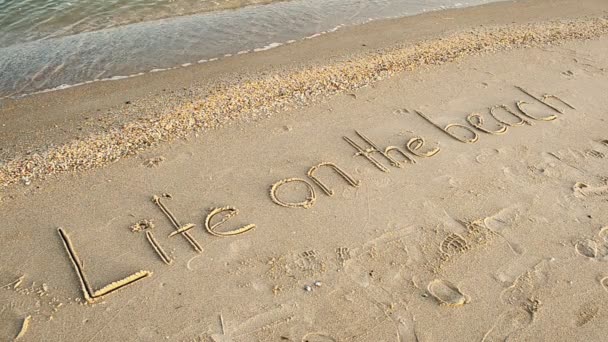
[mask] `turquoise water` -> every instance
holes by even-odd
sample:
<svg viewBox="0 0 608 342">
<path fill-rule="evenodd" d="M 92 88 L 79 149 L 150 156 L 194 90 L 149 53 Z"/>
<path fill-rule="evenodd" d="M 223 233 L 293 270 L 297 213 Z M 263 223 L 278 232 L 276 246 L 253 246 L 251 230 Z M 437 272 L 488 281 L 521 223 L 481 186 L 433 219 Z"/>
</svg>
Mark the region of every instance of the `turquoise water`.
<svg viewBox="0 0 608 342">
<path fill-rule="evenodd" d="M 148 72 L 209 62 L 227 55 L 259 51 L 338 29 L 345 25 L 356 25 L 375 19 L 412 15 L 430 11 L 483 4 L 497 0 L 470 0 L 466 1 L 440 0 L 296 0 L 256 4 L 267 0 L 91 0 L 0 0 L 0 97 L 15 96 L 95 81 L 116 79 Z"/>
</svg>

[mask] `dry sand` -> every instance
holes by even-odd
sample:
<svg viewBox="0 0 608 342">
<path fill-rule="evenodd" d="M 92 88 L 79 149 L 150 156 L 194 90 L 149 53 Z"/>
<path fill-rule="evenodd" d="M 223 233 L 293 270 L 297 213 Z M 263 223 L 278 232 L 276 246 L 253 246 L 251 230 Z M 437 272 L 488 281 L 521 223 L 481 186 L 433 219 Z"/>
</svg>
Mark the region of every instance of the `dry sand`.
<svg viewBox="0 0 608 342">
<path fill-rule="evenodd" d="M 68 172 L 21 174 L 35 167 L 5 173 L 0 206 L 0 323 L 0 340 L 39 341 L 500 341 L 605 341 L 608 297 L 608 214 L 607 133 L 608 41 L 605 16 L 608 5 L 598 1 L 563 1 L 514 2 L 455 12 L 497 24 L 483 29 L 456 25 L 432 45 L 419 45 L 439 52 L 425 54 L 435 61 L 407 66 L 398 58 L 386 75 L 376 75 L 363 64 L 350 75 L 375 76 L 365 87 L 345 86 L 340 94 L 320 91 L 302 101 L 231 117 L 216 116 L 222 129 L 189 128 L 188 135 L 167 128 L 168 139 L 187 137 L 151 146 L 110 164 L 67 153 L 64 157 L 92 162 L 85 172 Z M 381 46 L 383 54 L 352 50 L 320 72 L 309 65 L 274 70 L 285 74 L 307 69 L 303 84 L 343 63 L 374 62 L 372 71 L 389 56 L 403 57 L 411 46 Z M 19 122 L 11 115 L 43 106 L 48 94 L 3 105 L 7 124 Z M 68 143 L 75 132 L 49 139 L 58 113 L 35 128 L 45 142 Z M 475 41 L 492 45 L 490 51 L 474 51 L 443 60 L 446 46 L 475 47 Z M 23 149 L 3 147 L 4 168 L 31 157 Z M 81 145 L 94 152 L 95 141 L 109 128 L 101 124 L 81 138 Z M 379 23 L 348 32 L 350 38 L 384 36 Z M 103 110 L 115 107 L 118 95 L 89 99 Z M 202 96 L 204 87 L 183 82 L 194 94 L 194 105 L 209 106 Z M 55 100 L 95 92 L 91 87 L 54 93 Z M 373 141 L 379 151 L 393 145 L 391 161 L 365 143 L 356 131 Z M 514 10 L 526 10 L 527 21 L 504 26 Z M 329 162 L 340 167 L 349 183 L 325 166 L 311 173 L 312 166 Z M 442 127 L 452 123 L 454 138 L 424 120 L 419 111 Z M 516 116 L 497 108 L 494 115 L 509 125 L 493 120 L 487 108 L 505 104 Z M 132 100 L 152 110 L 154 96 L 141 95 Z M 220 225 L 222 212 L 209 221 L 213 208 L 227 208 L 226 221 Z M 32 145 L 40 156 L 29 161 L 40 163 L 49 147 Z M 557 112 L 517 88 L 521 87 L 545 101 L 562 112 Z M 81 114 L 65 114 L 65 121 L 76 126 Z M 242 81 L 271 77 L 250 72 Z M 343 136 L 364 147 L 359 155 Z M 553 13 L 557 5 L 572 9 L 567 14 Z M 437 13 L 416 20 L 435 22 Z M 365 156 L 373 157 L 382 165 L 374 166 Z M 231 87 L 244 86 L 231 77 Z M 329 44 L 331 35 L 316 44 Z"/>
</svg>

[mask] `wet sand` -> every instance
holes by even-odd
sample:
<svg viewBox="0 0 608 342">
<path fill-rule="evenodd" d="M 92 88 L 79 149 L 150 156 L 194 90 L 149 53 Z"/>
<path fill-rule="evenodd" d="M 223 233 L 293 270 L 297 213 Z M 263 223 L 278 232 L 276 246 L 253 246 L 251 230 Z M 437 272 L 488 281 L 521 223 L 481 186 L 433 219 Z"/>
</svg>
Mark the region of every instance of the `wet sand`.
<svg viewBox="0 0 608 342">
<path fill-rule="evenodd" d="M 133 91 L 136 79 L 116 83 L 118 90 L 110 90 L 107 84 L 76 88 L 3 105 L 7 124 L 21 128 L 12 115 L 45 104 L 52 115 L 35 129 L 42 141 L 65 142 L 82 133 L 81 146 L 96 146 L 87 134 L 119 124 L 140 122 L 145 135 L 153 113 L 170 113 L 188 97 L 193 105 L 211 106 L 202 95 L 209 93 L 223 105 L 221 94 L 243 87 L 242 95 L 255 94 L 255 84 L 269 94 L 266 81 L 274 73 L 306 72 L 299 86 L 328 74 L 344 88 L 325 94 L 322 81 L 303 100 L 259 111 L 225 111 L 236 115 L 205 116 L 210 127 L 194 128 L 182 135 L 171 127 L 164 129 L 174 135 L 114 162 L 82 167 L 86 172 L 58 172 L 44 180 L 34 177 L 4 187 L 0 205 L 1 285 L 3 339 L 46 340 L 309 341 L 424 341 L 580 340 L 601 341 L 606 333 L 608 230 L 604 206 L 608 190 L 605 166 L 608 147 L 605 117 L 608 101 L 603 94 L 608 85 L 608 40 L 600 2 L 548 1 L 498 4 L 459 11 L 463 17 L 484 13 L 477 22 L 494 21 L 481 28 L 466 27 L 464 22 L 429 30 L 400 42 L 375 28 L 390 24 L 399 33 L 399 21 L 377 23 L 338 34 L 358 42 L 386 39 L 387 45 L 349 47 L 345 38 L 335 50 L 319 49 L 317 61 L 289 60 L 299 46 L 267 52 L 267 63 L 275 58 L 283 64 L 236 76 L 244 62 L 234 59 L 234 73 L 229 77 L 216 69 L 217 80 L 228 84 L 224 92 L 213 92 L 211 77 L 205 85 L 192 85 L 196 73 L 212 73 L 195 67 L 188 79 L 181 70 Z M 163 97 L 165 112 L 155 110 L 154 84 L 170 90 L 186 87 L 181 95 Z M 102 113 L 88 112 L 92 121 L 107 120 L 78 132 L 86 107 L 99 107 Z M 112 107 L 116 117 L 131 107 L 152 109 L 116 120 L 104 111 Z M 508 25 L 508 13 L 517 13 L 527 5 L 526 20 Z M 33 158 L 3 142 L 3 155 Z M 69 103 L 72 96 L 88 99 L 61 111 L 58 102 Z M 455 45 L 473 53 L 435 54 Z M 439 20 L 458 22 L 435 14 L 427 16 L 429 28 Z M 208 215 L 228 206 L 226 221 Z M 332 44 L 332 35 L 303 44 Z M 86 98 L 93 90 L 113 95 Z M 342 175 L 333 171 L 323 163 L 335 163 Z M 412 55 L 428 58 L 410 65 Z M 344 81 L 335 75 L 361 75 Z M 66 124 L 63 132 L 47 125 Z M 356 73 L 336 73 L 357 66 Z M 344 137 L 363 148 L 358 152 Z M 315 75 L 317 63 L 327 66 Z M 292 99 L 292 87 L 282 91 Z M 18 145 L 19 138 L 2 137 Z M 375 75 L 379 61 L 385 68 Z M 288 78 L 276 80 L 292 86 Z M 80 155 L 67 153 L 66 160 Z"/>
</svg>

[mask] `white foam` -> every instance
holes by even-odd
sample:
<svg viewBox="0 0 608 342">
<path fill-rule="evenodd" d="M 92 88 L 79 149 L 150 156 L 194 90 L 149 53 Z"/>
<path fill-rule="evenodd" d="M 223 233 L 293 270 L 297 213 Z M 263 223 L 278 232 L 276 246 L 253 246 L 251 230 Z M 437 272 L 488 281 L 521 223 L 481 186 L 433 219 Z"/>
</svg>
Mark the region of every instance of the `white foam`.
<svg viewBox="0 0 608 342">
<path fill-rule="evenodd" d="M 283 45 L 285 44 L 281 43 L 274 42 L 272 43 L 260 48 L 256 48 L 252 50 L 255 52 L 257 52 L 269 50 Z"/>
<path fill-rule="evenodd" d="M 341 25 L 339 25 L 327 31 L 328 32 L 335 32 L 340 29 L 343 25 L 342 23 Z"/>
<path fill-rule="evenodd" d="M 73 84 L 63 84 L 59 86 L 34 92 L 17 96 L 17 98 L 59 90 L 61 90 L 97 82 L 103 82 L 120 80 L 140 76 L 146 74 L 145 72 L 139 72 L 139 73 L 128 75 L 118 75 L 110 77 L 85 81 Z M 250 50 L 243 50 L 236 53 L 236 55 L 240 55 L 248 53 L 265 51 L 279 47 L 288 44 L 292 44 L 298 41 L 296 40 L 292 39 L 283 43 L 275 42 L 269 44 L 263 47 Z M 341 24 L 327 31 L 323 31 L 300 39 L 302 40 L 311 39 L 336 31 L 345 25 Z M 176 69 L 180 67 L 176 66 L 175 67 L 161 68 L 155 68 L 148 71 L 148 73 L 156 73 Z M 217 61 L 221 58 L 218 57 L 207 59 L 202 59 L 196 62 L 196 63 L 200 64 Z M 194 63 L 189 62 L 187 63 L 181 64 L 181 67 L 187 67 L 193 65 Z M 235 54 L 227 53 L 222 57 L 231 57 Z"/>
<path fill-rule="evenodd" d="M 139 72 L 139 73 L 128 75 L 118 75 L 106 78 L 90 80 L 82 82 L 71 84 L 63 84 L 55 87 L 42 90 L 30 93 L 18 95 L 13 98 L 20 98 L 32 95 L 46 93 L 54 91 L 63 90 L 92 83 L 114 81 L 131 78 L 141 76 L 147 74 L 144 72 Z M 171 68 L 161 69 L 154 69 L 148 72 L 157 72 L 175 69 L 175 67 Z"/>
<path fill-rule="evenodd" d="M 374 11 L 363 17 L 364 12 L 358 11 L 348 19 L 344 19 L 344 23 L 338 25 L 330 29 L 325 24 L 319 26 L 323 31 L 304 37 L 306 30 L 295 33 L 300 37 L 288 40 L 282 43 L 276 41 L 265 46 L 254 48 L 256 46 L 242 46 L 240 51 L 217 51 L 217 54 L 225 53 L 222 57 L 229 57 L 248 53 L 265 51 L 288 44 L 292 44 L 298 41 L 316 38 L 334 32 L 345 26 L 362 24 L 380 19 L 395 18 L 453 7 L 458 7 L 469 6 L 471 2 L 480 3 L 495 2 L 492 0 L 478 0 L 474 1 L 460 1 L 451 6 L 438 6 L 429 5 L 433 8 L 422 8 L 413 13 L 401 10 L 390 13 Z M 72 84 L 63 84 L 56 87 L 21 95 L 14 97 L 20 97 L 39 93 L 68 88 L 90 83 L 104 81 L 118 80 L 141 75 L 145 73 L 139 73 L 132 75 L 120 75 L 104 78 L 99 78 L 105 73 L 112 73 L 112 68 L 98 68 L 94 72 L 102 71 L 96 75 L 92 75 L 95 79 Z M 159 21 L 164 23 L 171 24 L 172 32 L 180 32 L 177 28 L 182 27 L 179 23 L 184 22 L 190 24 L 196 24 L 198 28 L 205 29 L 214 22 L 206 20 L 201 21 L 197 18 L 210 16 L 213 20 L 217 20 L 222 19 L 215 14 L 186 16 Z M 323 4 L 324 0 L 298 0 L 291 2 L 281 2 L 271 6 L 261 6 L 257 9 L 253 6 L 240 10 L 245 12 L 261 10 L 265 13 L 266 9 L 270 9 L 274 6 L 282 7 L 299 6 L 297 2 L 312 2 Z M 201 59 L 196 62 L 188 62 L 174 67 L 164 68 L 158 68 L 154 61 L 149 64 L 149 72 L 153 73 L 199 64 L 216 61 L 220 58 L 217 57 L 207 59 Z M 119 28 L 108 29 L 107 32 L 114 31 L 123 31 L 129 29 L 135 30 L 135 32 L 146 31 L 151 27 L 156 28 L 156 23 L 152 21 L 123 26 Z M 97 32 L 89 32 L 81 34 L 84 36 L 100 36 L 103 42 L 107 35 Z M 60 43 L 70 42 L 74 36 L 68 36 L 70 37 L 58 39 Z M 30 43 L 43 51 L 46 43 Z M 11 48 L 11 49 L 21 53 L 21 47 Z M 15 60 L 18 60 L 19 54 L 15 53 Z M 31 55 L 35 57 L 43 54 L 38 53 Z M 396 8 L 407 8 L 407 6 L 400 6 Z M 198 51 L 190 51 L 195 55 Z M 204 52 L 200 58 L 209 52 Z M 225 45 L 222 49 L 225 49 L 229 45 Z M 345 3 L 352 0 L 344 0 Z M 321 11 L 324 11 L 322 7 L 319 7 Z"/>
<path fill-rule="evenodd" d="M 311 39 L 321 36 L 321 33 L 316 33 L 314 34 L 306 37 L 303 39 Z"/>
</svg>

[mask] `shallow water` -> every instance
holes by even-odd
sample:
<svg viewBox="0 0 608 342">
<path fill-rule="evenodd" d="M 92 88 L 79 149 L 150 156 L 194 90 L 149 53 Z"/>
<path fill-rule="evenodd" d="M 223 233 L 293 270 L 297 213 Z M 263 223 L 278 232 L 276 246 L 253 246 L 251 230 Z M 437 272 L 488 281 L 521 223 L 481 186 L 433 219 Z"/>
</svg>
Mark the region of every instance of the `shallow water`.
<svg viewBox="0 0 608 342">
<path fill-rule="evenodd" d="M 294 0 L 242 7 L 261 2 L 270 2 L 265 0 L 85 0 L 69 2 L 65 0 L 0 0 L 0 96 L 14 96 L 86 82 L 116 78 L 194 63 L 201 63 L 230 54 L 249 52 L 279 46 L 285 43 L 334 30 L 344 25 L 356 25 L 375 19 L 412 15 L 434 10 L 483 4 L 498 0 L 470 0 L 466 1 L 442 0 Z M 239 7 L 232 10 L 217 10 L 228 7 Z"/>
<path fill-rule="evenodd" d="M 269 3 L 276 0 L 69 0 L 0 0 L 0 33 L 0 47 L 11 45 L 22 42 L 68 35 L 114 27 L 139 22 L 229 8 L 237 8 L 252 4 Z"/>
</svg>

